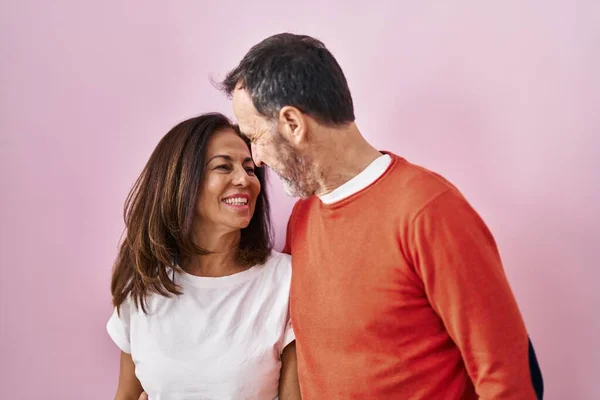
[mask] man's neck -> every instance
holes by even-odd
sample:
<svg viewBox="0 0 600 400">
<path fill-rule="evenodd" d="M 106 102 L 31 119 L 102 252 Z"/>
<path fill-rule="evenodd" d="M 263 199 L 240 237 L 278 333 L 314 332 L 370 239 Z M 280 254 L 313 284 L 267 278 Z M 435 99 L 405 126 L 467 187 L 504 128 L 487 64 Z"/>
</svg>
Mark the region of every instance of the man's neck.
<svg viewBox="0 0 600 400">
<path fill-rule="evenodd" d="M 315 153 L 312 157 L 316 173 L 317 188 L 315 195 L 322 196 L 331 192 L 356 176 L 375 160 L 382 155 L 379 151 L 367 142 L 361 134 L 356 124 L 352 123 L 346 127 L 341 128 L 327 129 L 319 133 L 321 139 L 315 147 Z"/>
</svg>

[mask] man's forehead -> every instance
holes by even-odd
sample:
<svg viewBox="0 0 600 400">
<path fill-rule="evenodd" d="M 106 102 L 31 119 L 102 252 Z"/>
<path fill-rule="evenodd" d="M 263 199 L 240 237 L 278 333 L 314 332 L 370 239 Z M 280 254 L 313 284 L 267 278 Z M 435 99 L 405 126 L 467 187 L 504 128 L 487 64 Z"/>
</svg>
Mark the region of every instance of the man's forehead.
<svg viewBox="0 0 600 400">
<path fill-rule="evenodd" d="M 232 100 L 234 112 L 241 124 L 244 121 L 251 121 L 262 120 L 264 117 L 258 112 L 250 95 L 247 90 L 242 88 L 243 89 L 234 89 Z"/>
<path fill-rule="evenodd" d="M 238 123 L 239 129 L 242 135 L 247 137 L 250 138 L 251 138 L 253 134 L 252 131 L 243 125 L 238 121 Z"/>
<path fill-rule="evenodd" d="M 249 108 L 254 105 L 253 104 L 251 97 L 248 92 L 244 89 L 240 89 L 236 88 L 233 92 L 232 98 L 234 105 L 236 105 L 240 107 L 241 108 Z"/>
</svg>

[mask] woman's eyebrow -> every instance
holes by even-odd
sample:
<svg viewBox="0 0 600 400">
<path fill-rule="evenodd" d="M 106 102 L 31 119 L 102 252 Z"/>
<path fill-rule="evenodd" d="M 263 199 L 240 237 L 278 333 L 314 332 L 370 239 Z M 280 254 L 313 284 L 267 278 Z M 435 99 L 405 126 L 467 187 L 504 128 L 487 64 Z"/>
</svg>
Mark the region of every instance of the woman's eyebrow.
<svg viewBox="0 0 600 400">
<path fill-rule="evenodd" d="M 218 158 L 222 158 L 228 161 L 233 161 L 232 157 L 231 157 L 227 155 L 218 154 L 213 156 L 207 161 L 209 162 L 213 160 L 214 159 Z"/>
<path fill-rule="evenodd" d="M 207 163 L 217 158 L 222 158 L 230 162 L 233 162 L 233 158 L 231 156 L 222 154 L 218 154 L 213 156 L 207 161 Z M 253 162 L 253 161 L 252 157 L 245 157 L 242 162 L 242 163 Z"/>
</svg>

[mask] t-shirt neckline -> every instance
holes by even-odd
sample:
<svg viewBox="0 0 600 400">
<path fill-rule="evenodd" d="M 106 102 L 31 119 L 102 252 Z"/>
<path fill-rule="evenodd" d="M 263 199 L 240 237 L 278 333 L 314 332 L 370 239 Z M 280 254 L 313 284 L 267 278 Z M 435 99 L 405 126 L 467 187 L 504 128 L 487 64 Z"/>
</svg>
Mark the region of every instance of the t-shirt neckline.
<svg viewBox="0 0 600 400">
<path fill-rule="evenodd" d="M 243 283 L 259 275 L 264 269 L 264 265 L 255 265 L 245 270 L 230 275 L 219 277 L 215 277 L 197 276 L 184 271 L 174 273 L 182 280 L 196 287 L 213 288 L 227 287 Z"/>
</svg>

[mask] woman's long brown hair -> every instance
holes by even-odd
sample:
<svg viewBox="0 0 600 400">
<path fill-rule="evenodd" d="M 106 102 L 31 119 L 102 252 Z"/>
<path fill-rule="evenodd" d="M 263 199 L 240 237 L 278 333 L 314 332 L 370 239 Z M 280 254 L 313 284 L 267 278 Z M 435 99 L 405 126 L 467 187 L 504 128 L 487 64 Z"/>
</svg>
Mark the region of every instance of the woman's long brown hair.
<svg viewBox="0 0 600 400">
<path fill-rule="evenodd" d="M 126 199 L 124 216 L 126 229 L 113 270 L 111 285 L 113 304 L 118 309 L 129 296 L 146 313 L 146 298 L 152 293 L 169 296 L 182 294 L 181 289 L 173 280 L 170 271 L 179 269 L 178 262 L 194 254 L 206 255 L 210 252 L 194 244 L 192 228 L 198 197 L 204 176 L 206 151 L 209 140 L 216 132 L 232 128 L 239 136 L 239 130 L 223 114 L 209 113 L 181 122 L 169 131 L 160 141 Z M 270 253 L 272 246 L 269 203 L 266 192 L 265 170 L 256 167 L 256 174 L 263 188 L 257 198 L 254 215 L 248 227 L 242 230 L 237 259 L 242 266 L 249 266 L 263 263 Z"/>
</svg>

